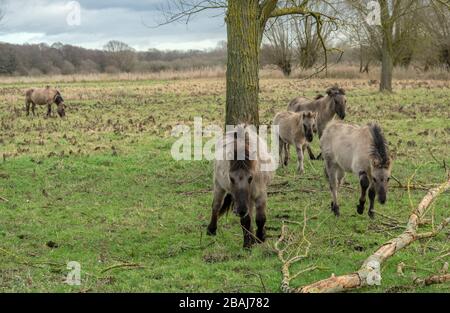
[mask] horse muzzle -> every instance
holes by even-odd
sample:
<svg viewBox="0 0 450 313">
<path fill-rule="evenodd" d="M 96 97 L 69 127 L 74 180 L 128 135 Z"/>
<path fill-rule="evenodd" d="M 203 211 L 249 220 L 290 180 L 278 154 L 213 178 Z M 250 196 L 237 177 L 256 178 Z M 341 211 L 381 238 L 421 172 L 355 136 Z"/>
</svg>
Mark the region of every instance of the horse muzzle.
<svg viewBox="0 0 450 313">
<path fill-rule="evenodd" d="M 385 204 L 387 199 L 387 197 L 386 192 L 382 192 L 378 194 L 378 200 L 380 204 Z"/>
<path fill-rule="evenodd" d="M 248 209 L 244 207 L 235 207 L 233 211 L 233 213 L 241 218 L 242 218 L 248 215 Z"/>
</svg>

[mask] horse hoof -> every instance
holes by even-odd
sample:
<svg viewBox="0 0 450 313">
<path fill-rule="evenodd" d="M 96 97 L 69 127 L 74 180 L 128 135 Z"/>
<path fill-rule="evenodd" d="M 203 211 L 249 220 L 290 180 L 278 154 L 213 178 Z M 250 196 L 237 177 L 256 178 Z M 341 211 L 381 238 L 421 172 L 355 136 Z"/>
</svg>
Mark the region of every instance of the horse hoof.
<svg viewBox="0 0 450 313">
<path fill-rule="evenodd" d="M 335 216 L 338 217 L 340 216 L 339 207 L 338 205 L 335 205 L 332 201 L 331 205 L 331 209 Z"/>
<path fill-rule="evenodd" d="M 258 233 L 257 235 L 258 241 L 257 239 L 257 243 L 261 243 L 265 242 L 266 235 L 264 234 L 266 233 Z"/>
<path fill-rule="evenodd" d="M 253 244 L 250 242 L 244 242 L 243 247 L 244 249 L 249 250 L 251 249 Z"/>
<path fill-rule="evenodd" d="M 375 212 L 373 211 L 368 211 L 368 215 L 371 219 L 375 219 Z"/>
<path fill-rule="evenodd" d="M 358 204 L 357 207 L 357 213 L 361 215 L 363 214 L 364 210 L 364 204 Z"/>
<path fill-rule="evenodd" d="M 207 235 L 211 236 L 215 236 L 216 234 L 216 229 L 213 229 L 208 227 L 207 230 Z"/>
</svg>

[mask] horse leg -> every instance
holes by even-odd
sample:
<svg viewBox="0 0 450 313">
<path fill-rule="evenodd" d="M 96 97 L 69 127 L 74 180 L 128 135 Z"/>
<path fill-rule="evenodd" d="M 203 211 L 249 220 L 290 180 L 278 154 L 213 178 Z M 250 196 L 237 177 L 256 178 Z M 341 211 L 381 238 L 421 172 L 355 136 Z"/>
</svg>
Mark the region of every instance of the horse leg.
<svg viewBox="0 0 450 313">
<path fill-rule="evenodd" d="M 29 116 L 30 106 L 30 102 L 28 101 L 26 101 L 25 106 L 26 111 L 26 115 Z"/>
<path fill-rule="evenodd" d="M 309 144 L 307 145 L 306 146 L 306 147 L 310 160 L 316 160 L 316 157 L 315 157 L 311 148 Z"/>
<path fill-rule="evenodd" d="M 284 146 L 284 142 L 280 136 L 279 138 L 279 164 L 282 165 L 283 165 L 283 156 Z"/>
<path fill-rule="evenodd" d="M 363 171 L 359 172 L 359 178 L 361 189 L 361 193 L 359 201 L 359 205 L 357 205 L 357 210 L 358 214 L 363 214 L 366 200 L 366 192 L 369 186 L 369 180 L 367 176 L 367 173 Z"/>
<path fill-rule="evenodd" d="M 369 209 L 368 214 L 371 219 L 374 219 L 375 215 L 374 208 L 375 193 L 375 189 L 372 185 L 369 189 L 368 193 L 369 201 Z"/>
<path fill-rule="evenodd" d="M 50 102 L 48 105 L 47 103 L 47 117 L 51 117 L 52 108 L 50 107 L 52 106 Z"/>
<path fill-rule="evenodd" d="M 284 165 L 287 166 L 289 162 L 290 152 L 290 148 L 289 144 L 285 142 L 284 145 Z"/>
<path fill-rule="evenodd" d="M 254 241 L 251 224 L 251 216 L 250 211 L 248 214 L 240 219 L 242 230 L 243 228 L 243 236 L 244 240 L 243 247 L 246 248 L 250 248 L 254 242 Z"/>
<path fill-rule="evenodd" d="M 296 147 L 297 155 L 298 159 L 297 170 L 299 174 L 303 174 L 304 173 L 304 169 L 303 158 L 304 158 L 303 153 L 303 149 L 301 144 L 297 144 Z"/>
<path fill-rule="evenodd" d="M 35 115 L 35 106 L 36 106 L 34 102 L 33 101 L 31 108 L 33 115 L 34 117 Z"/>
<path fill-rule="evenodd" d="M 336 166 L 331 165 L 330 162 L 326 162 L 326 173 L 327 171 L 329 181 L 330 189 L 333 201 L 331 203 L 331 209 L 334 213 L 337 218 L 340 215 L 338 202 L 337 201 L 338 182 L 337 175 L 337 170 Z"/>
<path fill-rule="evenodd" d="M 265 231 L 266 215 L 265 211 L 266 207 L 266 196 L 264 195 L 257 199 L 255 204 L 256 206 L 256 222 L 257 228 L 256 237 L 262 242 L 266 241 L 265 240 Z"/>
<path fill-rule="evenodd" d="M 214 197 L 212 205 L 212 211 L 210 223 L 207 229 L 207 234 L 210 235 L 216 235 L 217 225 L 217 223 L 221 209 L 224 203 L 224 200 L 226 192 L 221 188 L 217 186 L 215 186 L 214 193 Z"/>
<path fill-rule="evenodd" d="M 345 170 L 344 172 L 343 170 L 339 168 L 337 171 L 337 175 L 338 187 L 339 188 L 343 185 L 344 181 L 345 174 Z"/>
</svg>

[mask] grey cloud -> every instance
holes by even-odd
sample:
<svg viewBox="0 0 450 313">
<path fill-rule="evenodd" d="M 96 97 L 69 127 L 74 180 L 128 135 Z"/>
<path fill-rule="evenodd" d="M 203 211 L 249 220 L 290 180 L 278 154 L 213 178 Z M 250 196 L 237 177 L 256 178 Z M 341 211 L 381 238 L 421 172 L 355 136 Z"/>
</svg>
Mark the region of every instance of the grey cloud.
<svg viewBox="0 0 450 313">
<path fill-rule="evenodd" d="M 40 34 L 29 41 L 33 43 L 40 41 L 51 43 L 55 41 L 71 44 L 86 46 L 93 48 L 100 48 L 109 40 L 113 39 L 122 40 L 140 50 L 152 47 L 164 48 L 165 45 L 176 48 L 178 42 L 181 49 L 202 47 L 214 45 L 217 41 L 225 39 L 225 28 L 222 16 L 217 16 L 217 11 L 197 15 L 189 24 L 175 23 L 155 28 L 151 28 L 145 25 L 153 26 L 161 21 L 160 0 L 121 1 L 117 0 L 78 1 L 81 5 L 81 26 L 69 26 L 66 21 L 69 12 L 68 1 L 59 0 L 55 1 L 45 0 L 21 0 L 19 1 L 8 1 L 4 19 L 0 28 L 0 40 L 7 38 L 11 41 L 15 34 L 24 34 L 35 33 Z M 23 37 L 17 35 L 17 42 Z"/>
</svg>

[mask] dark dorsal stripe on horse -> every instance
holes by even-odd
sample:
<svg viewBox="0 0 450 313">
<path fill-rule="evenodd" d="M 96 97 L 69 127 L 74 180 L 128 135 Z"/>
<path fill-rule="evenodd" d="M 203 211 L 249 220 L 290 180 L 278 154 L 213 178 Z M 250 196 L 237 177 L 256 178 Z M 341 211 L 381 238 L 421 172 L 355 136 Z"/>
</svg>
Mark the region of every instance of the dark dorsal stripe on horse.
<svg viewBox="0 0 450 313">
<path fill-rule="evenodd" d="M 380 161 L 380 167 L 388 167 L 389 165 L 389 158 L 388 151 L 387 142 L 379 125 L 375 124 L 376 123 L 370 123 L 372 124 L 368 124 L 372 137 L 373 141 L 371 155 L 376 158 Z"/>
</svg>

